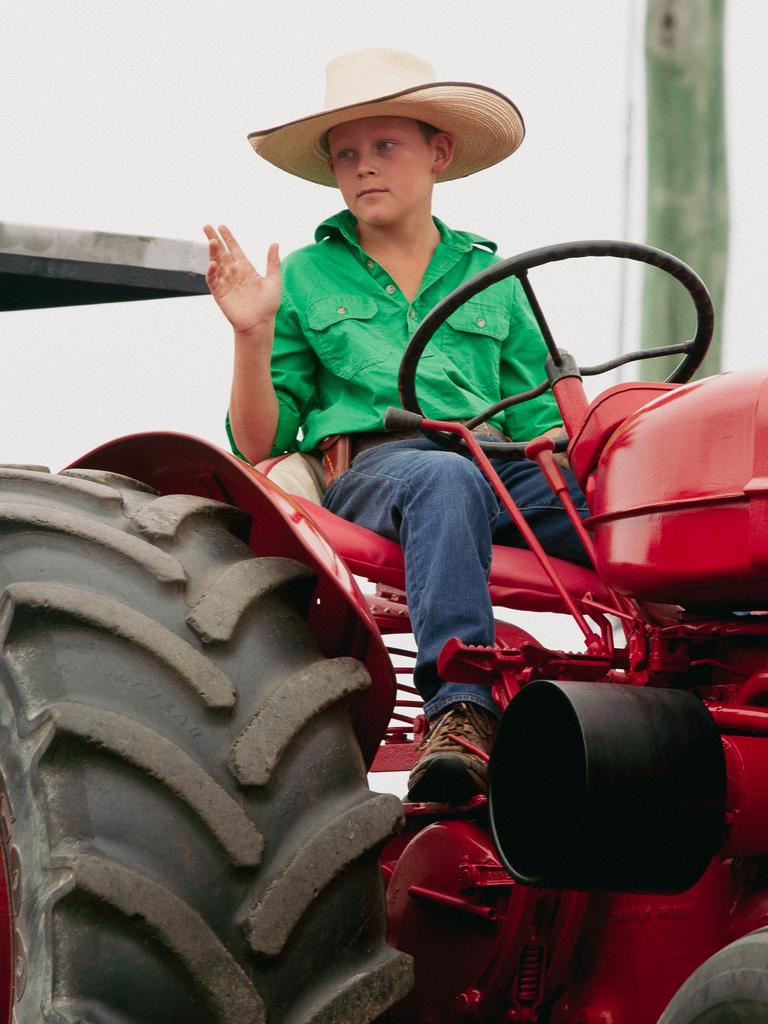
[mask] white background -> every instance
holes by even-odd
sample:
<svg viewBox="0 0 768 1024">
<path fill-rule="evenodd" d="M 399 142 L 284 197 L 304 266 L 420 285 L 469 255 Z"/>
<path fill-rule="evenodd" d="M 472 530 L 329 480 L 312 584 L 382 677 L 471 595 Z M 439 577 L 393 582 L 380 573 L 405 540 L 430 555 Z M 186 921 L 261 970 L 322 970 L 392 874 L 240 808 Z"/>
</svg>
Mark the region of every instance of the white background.
<svg viewBox="0 0 768 1024">
<path fill-rule="evenodd" d="M 529 133 L 520 151 L 503 164 L 474 177 L 437 187 L 435 212 L 453 226 L 488 234 L 507 255 L 551 242 L 593 237 L 644 238 L 643 3 L 638 0 L 485 0 L 390 0 L 382 5 L 290 0 L 225 0 L 217 5 L 192 0 L 6 0 L 1 4 L 0 117 L 0 219 L 14 222 L 195 239 L 204 221 L 227 222 L 259 262 L 270 240 L 280 240 L 284 253 L 310 241 L 315 224 L 340 207 L 338 192 L 281 173 L 251 153 L 245 134 L 322 109 L 326 59 L 352 49 L 378 44 L 408 50 L 430 59 L 441 78 L 482 82 L 509 94 L 523 111 Z M 1 462 L 44 462 L 57 469 L 110 437 L 149 429 L 177 429 L 223 443 L 231 353 L 230 334 L 209 297 L 47 311 L 4 313 L 0 318 L 3 353 Z M 768 319 L 763 297 L 766 172 L 765 126 L 767 5 L 736 0 L 727 5 L 728 132 L 732 206 L 731 266 L 725 323 L 727 368 L 759 363 Z M 602 260 L 587 272 L 573 264 L 534 278 L 560 343 L 575 351 L 582 362 L 595 362 L 637 342 L 637 288 L 623 288 L 617 268 Z"/>
</svg>

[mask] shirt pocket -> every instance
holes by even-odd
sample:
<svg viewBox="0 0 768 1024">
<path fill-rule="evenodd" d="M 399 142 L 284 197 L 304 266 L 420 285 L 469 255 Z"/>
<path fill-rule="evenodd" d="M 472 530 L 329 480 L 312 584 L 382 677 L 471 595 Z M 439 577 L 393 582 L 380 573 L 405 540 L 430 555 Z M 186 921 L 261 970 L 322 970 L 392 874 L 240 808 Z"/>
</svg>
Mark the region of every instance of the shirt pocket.
<svg viewBox="0 0 768 1024">
<path fill-rule="evenodd" d="M 510 332 L 510 312 L 505 306 L 490 304 L 479 299 L 472 299 L 451 315 L 435 338 L 438 347 L 448 356 L 458 369 L 466 373 L 470 380 L 484 391 L 490 387 L 494 392 L 499 388 L 502 347 Z"/>
<path fill-rule="evenodd" d="M 377 322 L 378 306 L 371 296 L 326 296 L 311 303 L 306 313 L 311 345 L 315 350 L 321 363 L 338 376 L 350 379 L 367 367 L 385 359 L 388 350 L 380 337 Z"/>
</svg>

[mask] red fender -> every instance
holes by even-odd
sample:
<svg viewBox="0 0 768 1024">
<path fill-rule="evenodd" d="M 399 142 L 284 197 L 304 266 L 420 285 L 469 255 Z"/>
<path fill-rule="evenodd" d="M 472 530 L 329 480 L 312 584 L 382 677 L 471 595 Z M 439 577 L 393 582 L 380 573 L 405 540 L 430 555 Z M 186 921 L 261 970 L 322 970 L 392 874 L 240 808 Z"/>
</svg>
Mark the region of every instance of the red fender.
<svg viewBox="0 0 768 1024">
<path fill-rule="evenodd" d="M 308 620 L 325 657 L 353 656 L 365 663 L 374 684 L 356 699 L 353 712 L 356 732 L 367 766 L 371 764 L 388 725 L 396 694 L 395 676 L 383 642 L 367 604 L 352 575 L 308 513 L 289 496 L 250 465 L 206 441 L 176 432 L 134 434 L 105 443 L 72 463 L 69 468 L 87 468 L 124 474 L 149 484 L 163 494 L 183 493 L 220 500 L 250 513 L 252 524 L 248 542 L 255 554 L 290 557 L 310 567 L 318 578 Z"/>
</svg>

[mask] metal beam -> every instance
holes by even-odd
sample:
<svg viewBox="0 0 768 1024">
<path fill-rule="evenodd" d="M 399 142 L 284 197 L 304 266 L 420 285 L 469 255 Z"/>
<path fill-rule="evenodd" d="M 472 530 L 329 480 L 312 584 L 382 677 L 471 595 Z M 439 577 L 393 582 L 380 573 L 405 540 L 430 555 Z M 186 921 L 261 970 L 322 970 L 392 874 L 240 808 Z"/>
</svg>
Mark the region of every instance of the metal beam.
<svg viewBox="0 0 768 1024">
<path fill-rule="evenodd" d="M 0 310 L 15 310 L 207 294 L 204 275 L 207 259 L 207 245 L 152 237 L 81 231 L 4 223 L 0 222 Z"/>
</svg>

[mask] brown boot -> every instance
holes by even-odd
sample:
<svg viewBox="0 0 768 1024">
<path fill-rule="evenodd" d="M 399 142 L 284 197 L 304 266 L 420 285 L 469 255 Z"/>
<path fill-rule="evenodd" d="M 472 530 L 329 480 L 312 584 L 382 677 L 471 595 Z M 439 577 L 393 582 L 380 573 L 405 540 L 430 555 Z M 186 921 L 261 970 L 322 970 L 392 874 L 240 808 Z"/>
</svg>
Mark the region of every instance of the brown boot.
<svg viewBox="0 0 768 1024">
<path fill-rule="evenodd" d="M 413 802 L 436 802 L 460 805 L 487 791 L 487 763 L 450 738 L 450 733 L 460 737 L 485 752 L 489 752 L 498 718 L 477 704 L 467 702 L 452 704 L 442 713 L 430 721 L 428 733 L 422 745 L 423 755 L 410 773 L 407 799 Z"/>
</svg>

